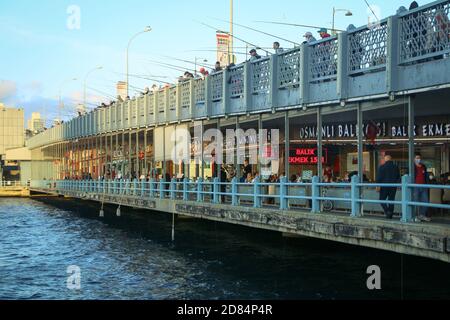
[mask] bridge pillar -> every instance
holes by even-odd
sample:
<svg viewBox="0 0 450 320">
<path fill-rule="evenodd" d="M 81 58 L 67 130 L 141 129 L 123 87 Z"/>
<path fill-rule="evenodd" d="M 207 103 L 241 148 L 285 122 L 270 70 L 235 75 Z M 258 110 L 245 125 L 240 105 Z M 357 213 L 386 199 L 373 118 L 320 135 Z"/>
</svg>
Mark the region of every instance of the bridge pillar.
<svg viewBox="0 0 450 320">
<path fill-rule="evenodd" d="M 393 16 L 388 18 L 388 27 L 387 44 L 386 67 L 386 90 L 388 94 L 390 94 L 399 90 L 398 86 L 399 56 L 399 21 L 398 16 Z"/>
<path fill-rule="evenodd" d="M 309 102 L 309 56 L 309 48 L 308 44 L 302 44 L 301 46 L 300 57 L 300 88 L 301 104 L 305 104 Z"/>
<path fill-rule="evenodd" d="M 345 100 L 348 96 L 348 51 L 349 53 L 348 46 L 348 36 L 347 32 L 343 32 L 338 35 L 338 50 L 337 73 L 337 94 L 340 100 Z"/>
<path fill-rule="evenodd" d="M 253 72 L 252 67 L 253 67 L 251 62 L 246 62 L 244 65 L 244 92 L 245 106 L 245 110 L 248 112 L 252 110 L 253 108 L 252 102 L 253 98 L 252 73 Z"/>
<path fill-rule="evenodd" d="M 278 79 L 278 56 L 279 55 L 275 54 L 271 56 L 270 61 L 271 86 L 270 87 L 270 98 L 269 105 L 271 106 L 272 110 L 276 109 L 278 106 L 278 88 L 279 84 Z"/>
</svg>

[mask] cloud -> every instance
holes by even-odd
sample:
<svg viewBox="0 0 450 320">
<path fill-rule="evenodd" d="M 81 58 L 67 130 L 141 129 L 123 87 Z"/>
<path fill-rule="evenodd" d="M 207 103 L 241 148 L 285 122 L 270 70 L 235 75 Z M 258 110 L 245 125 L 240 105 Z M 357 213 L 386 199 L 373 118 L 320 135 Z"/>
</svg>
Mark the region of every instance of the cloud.
<svg viewBox="0 0 450 320">
<path fill-rule="evenodd" d="M 3 101 L 8 102 L 12 97 L 16 96 L 17 92 L 17 85 L 14 81 L 6 80 L 0 80 L 0 100 Z"/>
</svg>

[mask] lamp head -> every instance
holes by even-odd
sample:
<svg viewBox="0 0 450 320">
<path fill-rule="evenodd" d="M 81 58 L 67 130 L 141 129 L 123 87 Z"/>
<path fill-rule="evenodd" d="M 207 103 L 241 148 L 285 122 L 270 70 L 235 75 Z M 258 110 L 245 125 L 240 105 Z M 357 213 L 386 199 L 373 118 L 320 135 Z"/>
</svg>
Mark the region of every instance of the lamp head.
<svg viewBox="0 0 450 320">
<path fill-rule="evenodd" d="M 150 26 L 146 26 L 148 27 L 145 27 L 144 32 L 148 32 L 152 31 L 152 28 Z"/>
</svg>

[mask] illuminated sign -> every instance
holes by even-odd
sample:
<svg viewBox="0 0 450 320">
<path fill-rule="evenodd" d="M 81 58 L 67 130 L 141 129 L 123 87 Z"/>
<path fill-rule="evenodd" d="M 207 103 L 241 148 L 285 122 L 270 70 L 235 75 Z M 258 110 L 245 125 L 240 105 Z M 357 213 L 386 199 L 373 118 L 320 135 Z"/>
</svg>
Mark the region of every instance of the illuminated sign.
<svg viewBox="0 0 450 320">
<path fill-rule="evenodd" d="M 293 148 L 295 149 L 290 149 L 290 153 L 289 162 L 292 165 L 314 165 L 318 164 L 319 158 L 317 154 L 317 148 Z M 328 155 L 328 151 L 324 147 L 322 154 L 322 163 L 326 163 L 327 161 Z"/>
</svg>

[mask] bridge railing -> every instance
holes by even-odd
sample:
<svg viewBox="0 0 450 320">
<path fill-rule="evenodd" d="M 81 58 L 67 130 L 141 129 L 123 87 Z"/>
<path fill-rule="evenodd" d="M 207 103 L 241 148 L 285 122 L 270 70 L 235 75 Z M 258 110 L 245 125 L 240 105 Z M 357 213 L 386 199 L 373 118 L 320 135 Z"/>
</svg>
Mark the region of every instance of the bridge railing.
<svg viewBox="0 0 450 320">
<path fill-rule="evenodd" d="M 399 41 L 400 47 L 400 64 L 406 64 L 420 60 L 441 56 L 450 51 L 450 26 L 449 22 L 450 4 L 448 1 L 437 1 L 411 11 L 404 12 L 399 14 L 400 32 L 400 37 Z"/>
<path fill-rule="evenodd" d="M 419 208 L 438 209 L 450 213 L 450 202 L 444 203 L 442 199 L 450 200 L 450 185 L 418 185 L 411 183 L 409 176 L 403 176 L 401 183 L 394 184 L 360 183 L 358 176 L 353 176 L 350 183 L 320 183 L 318 177 L 313 177 L 312 181 L 307 183 L 296 183 L 288 182 L 286 178 L 282 178 L 279 183 L 273 183 L 261 182 L 258 177 L 253 183 L 241 183 L 235 178 L 230 182 L 221 182 L 216 178 L 211 181 L 205 181 L 200 178 L 195 182 L 188 179 L 174 179 L 168 181 L 152 179 L 148 181 L 130 180 L 90 180 L 32 181 L 32 188 L 52 191 L 61 193 L 68 192 L 74 192 L 82 196 L 90 194 L 120 196 L 153 199 L 179 200 L 195 202 L 203 202 L 236 206 L 248 206 L 256 208 L 276 208 L 283 211 L 290 210 L 296 210 L 309 211 L 314 214 L 325 212 L 346 213 L 356 218 L 366 214 L 383 212 L 381 205 L 392 205 L 401 216 L 401 222 L 412 222 L 416 216 L 414 212 Z M 435 202 L 422 202 L 414 196 L 415 192 L 420 189 L 425 189 L 431 193 L 440 194 L 441 201 Z M 376 188 L 398 188 L 396 200 L 380 200 Z"/>
<path fill-rule="evenodd" d="M 0 187 L 6 188 L 9 187 L 25 187 L 29 186 L 28 183 L 24 183 L 21 181 L 7 181 L 3 180 L 1 181 L 0 182 Z"/>
<path fill-rule="evenodd" d="M 28 144 L 32 148 L 60 141 L 139 126 L 164 125 L 168 123 L 239 114 L 268 112 L 304 106 L 333 105 L 348 100 L 372 99 L 376 96 L 392 97 L 393 95 L 450 83 L 450 73 L 441 71 L 450 69 L 450 21 L 450 0 L 439 0 L 411 11 L 404 11 L 376 23 L 358 28 L 350 28 L 334 37 L 307 44 L 254 61 L 248 61 L 219 72 L 214 72 L 204 80 L 198 79 L 181 82 L 176 86 L 148 94 L 144 97 L 116 103 L 114 107 L 96 109 L 93 113 L 76 118 L 64 124 L 64 130 L 50 129 L 29 140 Z M 146 119 L 142 119 L 142 114 L 147 114 Z"/>
</svg>

